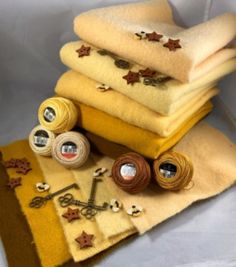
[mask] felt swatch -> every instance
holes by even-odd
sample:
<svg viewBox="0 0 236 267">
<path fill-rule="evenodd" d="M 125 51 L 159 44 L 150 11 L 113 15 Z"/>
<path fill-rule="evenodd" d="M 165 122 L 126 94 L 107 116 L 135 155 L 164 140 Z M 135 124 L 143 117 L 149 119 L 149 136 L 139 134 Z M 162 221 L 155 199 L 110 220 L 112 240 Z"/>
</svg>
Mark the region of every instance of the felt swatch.
<svg viewBox="0 0 236 267">
<path fill-rule="evenodd" d="M 104 84 L 141 104 L 149 109 L 157 112 L 163 115 L 169 115 L 173 114 L 195 98 L 198 98 L 202 90 L 214 87 L 218 80 L 230 73 L 236 70 L 236 59 L 232 59 L 225 62 L 216 67 L 206 74 L 194 81 L 189 83 L 182 83 L 176 80 L 172 79 L 160 83 L 156 86 L 148 85 L 144 85 L 144 79 L 140 77 L 140 82 L 132 84 L 127 84 L 127 81 L 123 77 L 127 74 L 129 70 L 119 68 L 113 63 L 115 62 L 113 58 L 107 55 L 100 55 L 95 47 L 82 41 L 78 41 L 69 43 L 63 46 L 60 52 L 60 56 L 63 63 L 70 68 L 98 82 Z M 85 57 L 78 57 L 76 50 L 83 44 L 91 47 L 90 55 Z M 131 62 L 131 66 L 130 70 L 137 73 L 140 69 L 141 71 L 147 68 Z M 166 59 L 161 61 L 166 63 Z M 65 93 L 66 88 L 62 91 Z"/>
<path fill-rule="evenodd" d="M 171 8 L 166 0 L 154 0 L 138 3 L 134 3 L 116 6 L 101 8 L 85 12 L 76 17 L 74 21 L 74 32 L 79 35 L 81 39 L 98 47 L 106 49 L 123 57 L 139 63 L 144 66 L 152 68 L 177 79 L 183 82 L 195 80 L 208 72 L 227 60 L 236 56 L 236 48 L 224 48 L 235 38 L 236 32 L 236 13 L 226 13 L 188 29 L 184 29 L 176 25 L 172 21 Z M 155 32 L 164 36 L 157 42 L 150 41 L 146 39 L 138 40 L 134 34 L 142 31 L 146 33 L 151 33 Z M 165 46 L 169 39 L 178 40 L 179 47 L 175 51 L 171 51 Z"/>
</svg>

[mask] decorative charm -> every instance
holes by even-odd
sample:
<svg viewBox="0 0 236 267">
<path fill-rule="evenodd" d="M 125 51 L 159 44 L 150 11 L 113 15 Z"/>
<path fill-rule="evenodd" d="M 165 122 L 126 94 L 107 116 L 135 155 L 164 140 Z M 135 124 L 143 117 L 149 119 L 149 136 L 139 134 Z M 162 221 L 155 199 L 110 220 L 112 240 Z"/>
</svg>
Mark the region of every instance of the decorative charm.
<svg viewBox="0 0 236 267">
<path fill-rule="evenodd" d="M 98 177 L 102 175 L 106 172 L 107 172 L 107 169 L 103 167 L 101 168 L 99 168 L 94 171 L 93 176 L 94 177 Z"/>
<path fill-rule="evenodd" d="M 171 51 L 176 51 L 176 49 L 181 48 L 182 48 L 180 44 L 179 45 L 180 39 L 172 40 L 174 39 L 169 38 L 167 43 L 166 43 L 162 46 L 166 47 Z"/>
<path fill-rule="evenodd" d="M 114 62 L 114 63 L 118 68 L 125 69 L 129 69 L 130 67 L 130 63 L 128 61 L 121 59 L 116 59 Z"/>
<path fill-rule="evenodd" d="M 139 40 L 146 39 L 147 38 L 146 33 L 147 32 L 142 31 L 140 32 L 135 33 L 136 38 Z"/>
<path fill-rule="evenodd" d="M 91 55 L 90 54 L 91 47 L 87 47 L 83 45 L 78 49 L 75 51 L 77 52 L 79 57 L 87 56 Z"/>
<path fill-rule="evenodd" d="M 129 71 L 127 75 L 123 76 L 123 80 L 124 78 L 127 82 L 127 84 L 131 84 L 133 85 L 135 83 L 140 81 L 139 78 L 139 73 L 135 72 Z"/>
<path fill-rule="evenodd" d="M 157 34 L 155 31 L 151 33 L 146 33 L 146 36 L 149 42 L 150 41 L 160 42 L 160 39 L 164 36 L 160 34 Z"/>
<path fill-rule="evenodd" d="M 49 190 L 50 189 L 50 185 L 45 182 L 38 182 L 40 183 L 36 183 L 36 188 L 38 192 L 44 192 Z"/>
<path fill-rule="evenodd" d="M 152 70 L 148 68 L 144 69 L 146 70 L 139 70 L 139 74 L 140 73 L 142 77 L 150 77 L 151 78 L 156 75 L 156 71 Z"/>
<path fill-rule="evenodd" d="M 97 84 L 96 87 L 100 92 L 104 92 L 110 89 L 111 89 L 109 85 L 101 84 Z"/>
<path fill-rule="evenodd" d="M 68 208 L 66 213 L 63 214 L 62 217 L 66 218 L 68 222 L 71 222 L 75 220 L 80 219 L 79 210 L 80 209 L 74 209 Z"/>
<path fill-rule="evenodd" d="M 21 183 L 22 178 L 20 177 L 16 177 L 18 178 L 11 178 L 7 184 L 7 185 L 10 189 L 14 189 L 18 186 L 19 186 L 23 185 Z"/>
<path fill-rule="evenodd" d="M 116 199 L 111 199 L 110 204 L 110 209 L 114 212 L 119 212 L 122 207 L 122 203 L 118 200 Z"/>
<path fill-rule="evenodd" d="M 131 207 L 127 209 L 127 214 L 134 217 L 137 217 L 141 215 L 143 211 L 143 207 L 142 207 L 139 205 L 132 205 Z"/>
<path fill-rule="evenodd" d="M 92 247 L 93 245 L 92 240 L 94 237 L 95 236 L 91 234 L 87 234 L 84 230 L 81 235 L 74 240 L 79 243 L 80 249 L 86 248 L 88 247 Z"/>
</svg>

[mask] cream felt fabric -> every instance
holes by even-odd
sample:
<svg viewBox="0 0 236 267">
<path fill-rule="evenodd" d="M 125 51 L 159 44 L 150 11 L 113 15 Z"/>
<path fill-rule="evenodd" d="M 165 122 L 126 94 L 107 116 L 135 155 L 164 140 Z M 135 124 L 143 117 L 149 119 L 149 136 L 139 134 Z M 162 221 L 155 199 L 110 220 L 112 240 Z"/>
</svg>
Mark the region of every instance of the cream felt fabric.
<svg viewBox="0 0 236 267">
<path fill-rule="evenodd" d="M 142 3 L 137 3 L 113 7 L 109 7 L 92 10 L 81 14 L 75 18 L 74 25 L 74 30 L 82 39 L 99 47 L 112 51 L 120 56 L 134 61 L 169 75 L 183 82 L 194 80 L 228 59 L 236 56 L 236 49 L 223 49 L 227 44 L 235 38 L 236 32 L 236 13 L 227 13 L 200 24 L 188 29 L 183 29 L 173 24 L 168 22 L 170 14 L 170 8 L 166 0 L 156 0 Z M 147 40 L 137 40 L 134 33 L 144 31 L 148 33 L 155 31 L 164 36 L 160 42 L 150 42 Z M 174 52 L 163 46 L 169 39 L 180 39 L 180 44 L 183 48 L 175 50 Z M 164 10 L 163 16 L 158 15 Z M 153 10 L 149 16 L 149 9 Z"/>
<path fill-rule="evenodd" d="M 56 197 L 54 202 L 65 236 L 71 254 L 75 262 L 82 261 L 91 257 L 117 243 L 128 236 L 132 235 L 137 231 L 126 214 L 123 212 L 112 215 L 110 210 L 104 212 L 100 214 L 96 215 L 96 220 L 87 220 L 81 214 L 81 219 L 74 221 L 70 223 L 64 218 L 61 215 L 66 212 L 67 208 L 61 208 Z M 70 184 L 77 182 L 80 188 L 70 190 L 76 200 L 87 201 L 88 196 L 87 195 L 91 185 L 93 171 L 98 168 L 95 162 L 90 158 L 83 167 L 75 171 L 69 170 L 62 166 L 51 158 L 38 156 L 37 157 L 44 175 L 45 180 L 50 184 L 52 192 L 60 189 Z M 79 249 L 79 245 L 75 240 L 83 231 L 94 235 L 93 243 L 93 247 L 85 249 Z M 105 184 L 103 185 L 99 184 L 98 192 L 96 195 L 96 203 L 98 204 L 103 202 L 104 200 L 109 202 L 110 198 L 114 198 L 114 194 L 110 193 L 107 189 Z M 76 206 L 71 206 L 71 208 L 76 208 Z"/>
<path fill-rule="evenodd" d="M 163 116 L 156 113 L 134 101 L 122 94 L 114 90 L 109 90 L 105 92 L 102 92 L 96 89 L 97 82 L 94 81 L 81 74 L 74 71 L 69 71 L 63 74 L 57 83 L 55 90 L 57 95 L 76 101 L 83 103 L 105 112 L 128 123 L 153 132 L 158 134 L 163 137 L 171 135 L 175 131 L 198 110 L 212 97 L 218 93 L 218 89 L 208 89 L 210 90 L 203 89 L 192 99 L 171 116 Z"/>
<path fill-rule="evenodd" d="M 221 64 L 202 77 L 190 83 L 180 83 L 179 81 L 172 79 L 164 83 L 162 83 L 157 87 L 144 85 L 143 82 L 128 85 L 126 80 L 121 77 L 125 76 L 128 72 L 128 70 L 117 68 L 114 63 L 114 59 L 109 56 L 102 56 L 96 52 L 98 49 L 82 41 L 78 41 L 69 43 L 63 46 L 60 52 L 61 61 L 70 68 L 85 75 L 90 78 L 101 83 L 108 85 L 113 89 L 123 94 L 154 111 L 164 115 L 170 115 L 174 113 L 198 94 L 200 90 L 207 88 L 212 88 L 220 78 L 236 70 L 236 59 L 232 59 Z M 80 48 L 82 44 L 91 46 L 90 56 L 78 57 L 76 50 Z M 136 64 L 132 64 L 131 70 L 136 72 L 146 68 Z"/>
</svg>

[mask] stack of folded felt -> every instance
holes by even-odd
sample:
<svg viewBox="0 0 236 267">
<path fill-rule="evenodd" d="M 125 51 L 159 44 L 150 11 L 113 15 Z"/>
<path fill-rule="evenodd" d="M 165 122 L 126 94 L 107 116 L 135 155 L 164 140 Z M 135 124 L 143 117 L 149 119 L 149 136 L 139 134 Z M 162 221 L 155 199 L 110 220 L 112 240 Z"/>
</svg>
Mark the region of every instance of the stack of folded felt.
<svg viewBox="0 0 236 267">
<path fill-rule="evenodd" d="M 60 52 L 62 62 L 71 69 L 62 75 L 57 84 L 55 91 L 57 95 L 70 99 L 75 102 L 81 115 L 78 124 L 86 130 L 106 139 L 125 146 L 149 158 L 155 158 L 178 142 L 191 128 L 195 124 L 212 110 L 211 98 L 220 92 L 216 87 L 217 82 L 224 76 L 236 70 L 236 48 L 226 48 L 236 35 L 236 14 L 225 14 L 211 20 L 188 29 L 183 29 L 174 23 L 170 6 L 166 0 L 157 0 L 92 10 L 80 15 L 74 21 L 74 30 L 84 41 L 71 42 L 65 45 Z"/>
</svg>

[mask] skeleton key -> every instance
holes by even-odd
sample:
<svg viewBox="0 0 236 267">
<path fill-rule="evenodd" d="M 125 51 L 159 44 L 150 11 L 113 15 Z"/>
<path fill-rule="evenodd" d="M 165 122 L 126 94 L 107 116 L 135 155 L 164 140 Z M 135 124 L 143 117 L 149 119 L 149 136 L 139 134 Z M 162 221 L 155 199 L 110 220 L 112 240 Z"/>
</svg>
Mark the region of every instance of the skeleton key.
<svg viewBox="0 0 236 267">
<path fill-rule="evenodd" d="M 70 189 L 75 188 L 79 188 L 77 184 L 75 183 L 72 184 L 55 192 L 48 195 L 44 197 L 38 196 L 34 197 L 29 204 L 30 207 L 33 208 L 39 208 L 44 205 L 47 201 L 52 199 L 56 196 Z"/>
</svg>

